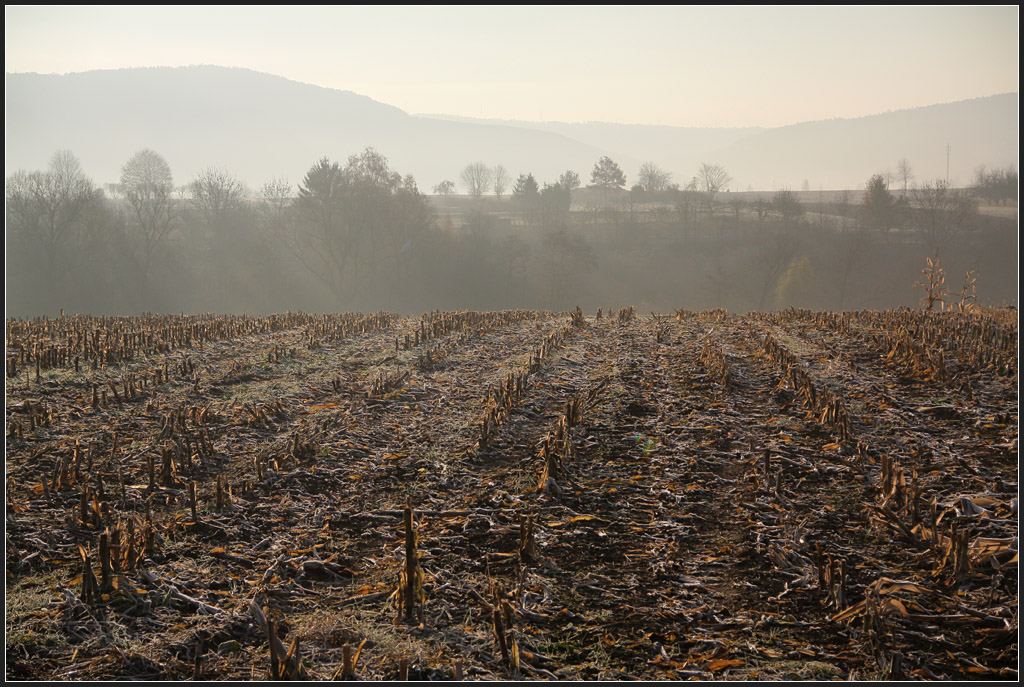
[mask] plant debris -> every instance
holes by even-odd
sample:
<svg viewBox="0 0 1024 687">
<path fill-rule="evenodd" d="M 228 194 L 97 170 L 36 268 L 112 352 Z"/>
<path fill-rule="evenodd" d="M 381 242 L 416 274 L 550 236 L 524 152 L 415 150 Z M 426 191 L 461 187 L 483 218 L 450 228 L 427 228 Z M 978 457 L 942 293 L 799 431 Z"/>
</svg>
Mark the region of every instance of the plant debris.
<svg viewBox="0 0 1024 687">
<path fill-rule="evenodd" d="M 83 317 L 7 321 L 6 458 L 7 679 L 324 679 L 1018 679 L 1017 312 L 973 306 L 954 311 L 728 313 L 722 310 L 642 317 L 631 307 L 591 319 L 581 311 L 340 315 Z"/>
</svg>

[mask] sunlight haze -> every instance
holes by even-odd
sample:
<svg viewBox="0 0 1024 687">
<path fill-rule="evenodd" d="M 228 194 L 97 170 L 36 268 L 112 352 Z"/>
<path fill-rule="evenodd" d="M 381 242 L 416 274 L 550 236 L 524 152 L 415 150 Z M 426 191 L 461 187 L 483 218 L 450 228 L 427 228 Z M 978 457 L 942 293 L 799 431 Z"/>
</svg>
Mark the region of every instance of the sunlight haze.
<svg viewBox="0 0 1024 687">
<path fill-rule="evenodd" d="M 6 7 L 5 12 L 6 72 L 66 73 L 128 67 L 208 64 L 243 67 L 329 88 L 353 91 L 413 113 L 540 121 L 596 121 L 702 127 L 777 126 L 822 119 L 850 117 L 1017 91 L 1018 81 L 1018 7 L 637 7 L 334 7 Z"/>
</svg>

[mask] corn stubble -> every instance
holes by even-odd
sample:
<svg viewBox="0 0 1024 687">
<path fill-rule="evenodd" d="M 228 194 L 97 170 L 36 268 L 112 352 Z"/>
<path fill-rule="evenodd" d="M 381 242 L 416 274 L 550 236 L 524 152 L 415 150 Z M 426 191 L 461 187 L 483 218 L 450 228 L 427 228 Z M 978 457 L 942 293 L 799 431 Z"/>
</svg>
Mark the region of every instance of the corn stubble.
<svg viewBox="0 0 1024 687">
<path fill-rule="evenodd" d="M 788 632 L 806 632 L 808 652 L 843 675 L 890 679 L 1012 677 L 1016 650 L 1016 443 L 1017 325 L 1015 315 L 977 305 L 975 274 L 968 273 L 959 296 L 949 296 L 937 259 L 926 267 L 921 310 L 831 313 L 794 310 L 738 316 L 720 310 L 640 317 L 633 307 L 569 313 L 435 311 L 413 319 L 390 314 L 91 317 L 7 321 L 8 595 L 44 588 L 51 597 L 30 611 L 9 613 L 8 678 L 25 677 L 22 654 L 62 667 L 46 677 L 287 680 L 482 676 L 521 679 L 756 677 L 748 659 L 755 655 L 762 680 L 786 676 L 775 663 Z M 45 655 L 32 637 L 40 628 L 63 637 Z M 119 639 L 143 631 L 154 637 L 146 648 Z M 944 628 L 935 650 L 918 640 Z M 400 489 L 412 495 L 404 508 L 393 508 Z M 331 620 L 322 633 L 310 609 Z"/>
</svg>

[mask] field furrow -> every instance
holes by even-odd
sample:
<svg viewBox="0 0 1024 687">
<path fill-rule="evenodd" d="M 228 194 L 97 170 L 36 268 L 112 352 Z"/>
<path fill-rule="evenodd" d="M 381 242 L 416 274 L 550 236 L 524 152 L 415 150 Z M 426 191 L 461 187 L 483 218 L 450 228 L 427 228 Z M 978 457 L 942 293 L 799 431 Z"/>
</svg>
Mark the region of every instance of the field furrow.
<svg viewBox="0 0 1024 687">
<path fill-rule="evenodd" d="M 1015 679 L 1017 654 L 1017 389 L 1002 315 L 882 313 L 851 316 L 797 311 L 739 316 L 721 310 L 639 318 L 631 307 L 597 319 L 576 312 L 428 313 L 420 317 L 287 315 L 276 318 L 12 321 L 8 323 L 7 432 L 7 678 L 12 679 L 249 679 L 255 676 L 397 678 L 582 679 Z M 980 333 L 985 341 L 966 352 L 936 338 Z"/>
</svg>

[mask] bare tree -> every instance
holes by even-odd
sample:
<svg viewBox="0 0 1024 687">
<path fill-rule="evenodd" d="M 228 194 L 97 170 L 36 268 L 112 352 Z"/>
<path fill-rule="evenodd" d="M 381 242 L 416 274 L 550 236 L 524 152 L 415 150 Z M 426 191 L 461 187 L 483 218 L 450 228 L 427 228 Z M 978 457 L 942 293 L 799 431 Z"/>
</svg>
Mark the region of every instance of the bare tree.
<svg viewBox="0 0 1024 687">
<path fill-rule="evenodd" d="M 673 195 L 675 212 L 678 218 L 680 228 L 685 229 L 688 227 L 696 227 L 699 222 L 699 210 L 702 203 L 702 198 L 700 193 L 696 189 L 696 179 L 694 179 L 682 190 L 676 190 Z"/>
<path fill-rule="evenodd" d="M 196 176 L 187 186 L 187 196 L 194 210 L 200 214 L 209 225 L 221 223 L 226 215 L 241 208 L 248 192 L 243 183 L 224 169 L 208 168 Z"/>
<path fill-rule="evenodd" d="M 914 178 L 913 169 L 909 162 L 906 158 L 902 158 L 897 162 L 896 175 L 897 179 L 902 182 L 902 186 L 903 196 L 906 196 L 909 184 Z"/>
<path fill-rule="evenodd" d="M 724 168 L 718 165 L 710 165 L 706 163 L 702 163 L 698 170 L 696 178 L 697 188 L 704 194 L 705 198 L 706 206 L 709 216 L 713 214 L 714 203 L 715 195 L 722 190 L 733 180 Z"/>
<path fill-rule="evenodd" d="M 8 178 L 6 186 L 7 215 L 13 229 L 23 232 L 26 238 L 40 245 L 45 255 L 52 275 L 58 264 L 58 256 L 82 227 L 84 217 L 97 198 L 96 190 L 92 182 L 83 173 L 77 159 L 70 151 L 62 150 L 52 155 L 47 171 L 30 173 L 18 172 Z"/>
<path fill-rule="evenodd" d="M 280 214 L 286 209 L 291 201 L 292 193 L 292 187 L 290 183 L 283 179 L 275 178 L 263 185 L 260 190 L 260 197 L 266 211 L 272 214 Z"/>
<path fill-rule="evenodd" d="M 784 189 L 775 193 L 771 202 L 772 208 L 778 213 L 783 224 L 788 224 L 795 219 L 802 217 L 805 213 L 805 209 L 799 200 L 798 196 L 792 190 Z"/>
<path fill-rule="evenodd" d="M 143 149 L 134 154 L 122 168 L 121 181 L 125 199 L 130 209 L 131 221 L 137 231 L 134 235 L 139 239 L 140 249 L 136 255 L 143 286 L 143 294 L 148 295 L 155 253 L 172 231 L 174 222 L 173 197 L 175 189 L 170 168 L 164 157 L 149 149 Z"/>
<path fill-rule="evenodd" d="M 646 192 L 650 193 L 665 190 L 668 186 L 671 180 L 671 173 L 665 171 L 653 162 L 646 162 L 641 165 L 638 174 L 638 182 L 641 188 Z"/>
<path fill-rule="evenodd" d="M 895 182 L 898 178 L 898 174 L 894 172 L 888 168 L 883 172 L 881 174 L 887 188 L 891 187 Z"/>
<path fill-rule="evenodd" d="M 28 173 L 19 171 L 6 179 L 6 221 L 14 249 L 40 253 L 39 263 L 47 305 L 53 305 L 57 299 L 57 292 L 67 277 L 67 273 L 81 256 L 93 227 L 92 219 L 99 205 L 102 194 L 82 171 L 78 159 L 68 150 L 59 150 L 51 158 L 47 170 Z"/>
<path fill-rule="evenodd" d="M 488 190 L 491 186 L 493 178 L 493 172 L 487 165 L 482 162 L 475 162 L 470 164 L 463 170 L 461 177 L 464 187 L 469 195 L 476 199 L 481 198 Z"/>
<path fill-rule="evenodd" d="M 493 170 L 493 189 L 496 197 L 500 199 L 504 194 L 508 188 L 511 182 L 510 174 L 503 165 L 499 164 Z"/>
<path fill-rule="evenodd" d="M 983 165 L 976 169 L 975 176 L 971 189 L 975 195 L 989 203 L 1005 205 L 1010 200 L 1016 201 L 1018 197 L 1019 183 L 1019 176 L 1014 166 L 1010 165 L 1005 168 L 996 168 L 989 170 Z"/>
<path fill-rule="evenodd" d="M 447 197 L 455 193 L 455 183 L 449 180 L 444 180 L 433 187 L 434 194 Z"/>
<path fill-rule="evenodd" d="M 294 210 L 292 185 L 284 179 L 275 178 L 263 185 L 260 190 L 258 205 L 259 209 L 258 217 L 265 232 L 276 237 L 285 247 L 292 256 L 298 258 L 302 263 L 302 250 L 303 238 L 299 234 Z"/>
<path fill-rule="evenodd" d="M 911 191 L 910 212 L 911 220 L 929 253 L 933 253 L 937 260 L 953 242 L 976 228 L 978 213 L 977 202 L 967 190 L 953 189 L 943 180 L 935 180 Z"/>
</svg>

